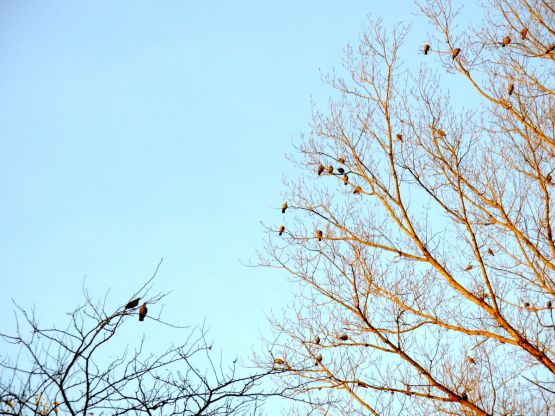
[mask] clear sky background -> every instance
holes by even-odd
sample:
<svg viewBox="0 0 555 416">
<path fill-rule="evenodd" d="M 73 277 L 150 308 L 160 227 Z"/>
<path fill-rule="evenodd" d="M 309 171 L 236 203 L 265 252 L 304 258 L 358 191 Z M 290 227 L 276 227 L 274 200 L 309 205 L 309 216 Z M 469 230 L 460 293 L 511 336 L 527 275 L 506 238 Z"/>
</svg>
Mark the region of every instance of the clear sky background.
<svg viewBox="0 0 555 416">
<path fill-rule="evenodd" d="M 94 297 L 109 291 L 112 305 L 122 304 L 151 275 L 160 258 L 164 258 L 154 289 L 173 292 L 164 302 L 165 318 L 181 325 L 196 325 L 206 321 L 211 337 L 228 355 L 247 355 L 267 330 L 266 313 L 278 313 L 293 300 L 294 287 L 284 273 L 244 266 L 263 245 L 264 230 L 260 223 L 281 225 L 282 175 L 296 175 L 286 156 L 310 122 L 311 98 L 323 105 L 332 91 L 320 81 L 320 73 L 340 67 L 345 44 L 356 43 L 370 13 L 393 25 L 399 18 L 413 23 L 415 35 L 407 42 L 416 66 L 424 58 L 419 51 L 428 28 L 410 0 L 393 1 L 198 1 L 4 1 L 0 1 L 0 266 L 2 329 L 11 326 L 12 298 L 25 307 L 35 306 L 44 324 L 58 322 L 82 300 L 83 279 Z M 147 333 L 153 344 L 175 335 L 150 333 L 152 322 L 134 328 L 137 338 Z"/>
</svg>

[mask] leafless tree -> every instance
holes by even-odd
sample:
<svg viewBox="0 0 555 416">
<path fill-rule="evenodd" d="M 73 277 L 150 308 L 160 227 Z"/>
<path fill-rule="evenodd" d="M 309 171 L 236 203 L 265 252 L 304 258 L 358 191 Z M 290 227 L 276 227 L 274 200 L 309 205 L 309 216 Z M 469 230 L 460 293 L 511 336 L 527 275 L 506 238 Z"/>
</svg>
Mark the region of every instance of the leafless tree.
<svg viewBox="0 0 555 416">
<path fill-rule="evenodd" d="M 266 398 L 277 394 L 276 390 L 270 391 L 261 384 L 268 372 L 240 368 L 236 361 L 225 366 L 220 358 L 215 358 L 212 346 L 207 340 L 204 328 L 189 329 L 177 327 L 174 322 L 163 322 L 156 310 L 165 294 L 150 295 L 152 278 L 140 290 L 128 299 L 122 299 L 121 306 L 110 310 L 106 297 L 96 303 L 85 290 L 84 303 L 69 314 L 68 324 L 64 328 L 42 326 L 35 312 L 18 307 L 15 313 L 16 325 L 15 334 L 1 333 L 0 390 L 0 414 L 9 415 L 174 415 L 222 415 L 259 414 L 261 404 Z M 151 331 L 153 324 L 172 328 L 181 341 L 161 352 L 152 351 L 144 337 L 135 341 L 124 338 L 132 325 L 147 325 Z M 141 295 L 149 310 L 144 322 L 138 321 L 139 307 L 137 299 Z"/>
<path fill-rule="evenodd" d="M 298 180 L 286 181 L 288 209 L 283 221 L 286 230 L 281 237 L 272 227 L 261 264 L 284 269 L 299 282 L 300 292 L 292 314 L 272 320 L 279 335 L 268 361 L 278 357 L 281 366 L 280 381 L 308 398 L 312 414 L 344 414 L 555 415 L 555 243 L 552 232 L 555 159 L 555 3 L 549 0 L 490 0 L 483 6 L 484 18 L 476 27 L 462 26 L 455 1 L 428 0 L 418 5 L 423 19 L 429 20 L 433 36 L 422 41 L 428 54 L 404 47 L 411 28 L 401 24 L 389 29 L 379 21 L 371 21 L 357 48 L 347 48 L 344 63 L 347 76 L 326 77 L 336 93 L 325 112 L 315 110 L 311 133 L 302 139 L 294 163 L 305 173 Z M 465 94 L 453 95 L 447 91 L 446 72 L 466 86 Z M 423 61 L 418 70 L 402 61 Z M 334 166 L 331 174 L 320 166 Z"/>
</svg>

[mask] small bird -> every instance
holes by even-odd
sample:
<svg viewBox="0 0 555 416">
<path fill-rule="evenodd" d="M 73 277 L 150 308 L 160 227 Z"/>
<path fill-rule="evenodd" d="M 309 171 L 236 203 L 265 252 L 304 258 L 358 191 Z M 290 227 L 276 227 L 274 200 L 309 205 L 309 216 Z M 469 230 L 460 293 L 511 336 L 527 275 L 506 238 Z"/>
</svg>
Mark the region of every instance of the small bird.
<svg viewBox="0 0 555 416">
<path fill-rule="evenodd" d="M 528 33 L 528 29 L 526 27 L 524 28 L 520 31 L 521 39 L 524 40 L 526 39 Z"/>
<path fill-rule="evenodd" d="M 343 157 L 339 157 L 337 160 L 339 163 L 344 164 L 345 162 L 345 158 Z"/>
<path fill-rule="evenodd" d="M 349 182 L 348 175 L 345 174 L 343 177 L 343 181 L 344 185 L 347 185 Z"/>
<path fill-rule="evenodd" d="M 320 354 L 316 357 L 315 362 L 316 365 L 322 362 L 323 358 L 321 354 Z"/>
<path fill-rule="evenodd" d="M 285 202 L 283 203 L 281 209 L 282 207 L 282 214 L 284 214 L 286 210 L 288 207 L 288 206 L 287 202 Z"/>
<path fill-rule="evenodd" d="M 282 235 L 285 230 L 285 226 L 283 225 L 281 225 L 278 230 L 279 234 L 279 236 L 283 236 Z"/>
<path fill-rule="evenodd" d="M 402 142 L 403 140 L 403 135 L 399 133 L 398 134 L 397 132 L 396 137 L 397 140 Z"/>
<path fill-rule="evenodd" d="M 530 303 L 529 302 L 525 302 L 524 305 L 524 307 L 528 308 L 529 306 L 530 308 Z"/>
<path fill-rule="evenodd" d="M 345 172 L 344 168 L 340 167 L 338 169 L 338 173 L 340 174 L 344 174 Z"/>
<path fill-rule="evenodd" d="M 318 238 L 318 241 L 322 241 L 323 234 L 322 230 L 319 230 L 319 229 L 315 231 L 315 237 Z"/>
<path fill-rule="evenodd" d="M 551 174 L 547 174 L 546 177 L 546 182 L 550 184 L 552 183 L 552 176 Z"/>
<path fill-rule="evenodd" d="M 339 336 L 338 335 L 337 339 L 343 341 L 347 341 L 349 339 L 348 335 L 344 334 Z"/>
<path fill-rule="evenodd" d="M 139 321 L 144 321 L 144 319 L 147 314 L 148 310 L 145 302 L 140 308 L 139 311 Z"/>
<path fill-rule="evenodd" d="M 469 265 L 468 264 L 464 270 L 465 271 L 469 271 L 473 269 L 474 267 L 474 265 L 470 264 Z"/>
<path fill-rule="evenodd" d="M 508 95 L 511 96 L 513 94 L 514 90 L 514 84 L 512 81 L 510 84 L 509 82 L 508 89 Z"/>
<path fill-rule="evenodd" d="M 463 392 L 461 396 L 461 397 L 463 400 L 467 400 L 468 398 L 468 396 L 466 392 Z"/>
<path fill-rule="evenodd" d="M 445 138 L 446 137 L 446 133 L 441 129 L 438 129 L 437 132 L 438 136 L 442 138 Z"/>
<path fill-rule="evenodd" d="M 368 384 L 365 383 L 361 381 L 357 381 L 357 385 L 360 387 L 364 388 L 368 388 L 369 387 Z"/>
<path fill-rule="evenodd" d="M 487 251 L 490 256 L 495 256 L 495 254 L 491 248 L 488 248 L 488 251 Z"/>
<path fill-rule="evenodd" d="M 452 50 L 452 59 L 455 60 L 459 54 L 460 54 L 461 50 L 460 48 L 456 48 Z"/>
<path fill-rule="evenodd" d="M 360 194 L 362 191 L 361 187 L 357 185 L 354 190 L 353 193 L 354 194 Z"/>
<path fill-rule="evenodd" d="M 331 166 L 328 166 L 326 170 L 328 174 L 332 174 L 334 169 L 333 166 L 329 165 Z"/>
<path fill-rule="evenodd" d="M 140 297 L 135 299 L 134 299 L 130 301 L 125 305 L 125 309 L 129 309 L 137 307 L 141 298 Z"/>
<path fill-rule="evenodd" d="M 425 44 L 423 47 L 423 51 L 426 56 L 428 54 L 430 50 L 430 46 L 429 44 Z"/>
<path fill-rule="evenodd" d="M 545 53 L 546 55 L 550 53 L 555 50 L 555 43 L 554 43 L 550 45 L 546 48 Z"/>
<path fill-rule="evenodd" d="M 500 43 L 500 44 L 502 47 L 506 47 L 507 45 L 511 43 L 511 38 L 509 36 L 505 36 Z"/>
<path fill-rule="evenodd" d="M 319 177 L 323 172 L 325 168 L 324 167 L 322 164 L 319 164 L 317 169 L 317 173 Z"/>
<path fill-rule="evenodd" d="M 552 303 L 553 302 L 549 301 L 547 303 L 547 308 L 550 309 L 552 308 Z"/>
<path fill-rule="evenodd" d="M 320 340 L 321 341 L 319 336 L 316 336 L 314 339 L 314 343 L 318 345 L 320 344 Z"/>
<path fill-rule="evenodd" d="M 470 364 L 476 364 L 476 362 L 473 358 L 469 356 L 467 359 Z"/>
<path fill-rule="evenodd" d="M 276 358 L 273 360 L 274 364 L 280 365 L 284 365 L 285 363 L 286 362 L 282 359 L 280 358 Z"/>
</svg>

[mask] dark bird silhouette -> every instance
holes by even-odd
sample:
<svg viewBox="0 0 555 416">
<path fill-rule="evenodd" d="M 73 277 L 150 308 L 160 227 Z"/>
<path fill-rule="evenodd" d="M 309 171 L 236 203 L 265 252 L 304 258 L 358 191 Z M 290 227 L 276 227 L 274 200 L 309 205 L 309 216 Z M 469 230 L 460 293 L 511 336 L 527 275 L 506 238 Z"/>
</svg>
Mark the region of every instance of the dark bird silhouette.
<svg viewBox="0 0 555 416">
<path fill-rule="evenodd" d="M 468 357 L 467 359 L 470 364 L 476 364 L 476 362 L 472 357 Z"/>
<path fill-rule="evenodd" d="M 521 39 L 524 40 L 526 39 L 528 33 L 528 29 L 526 27 L 524 28 L 520 31 Z"/>
<path fill-rule="evenodd" d="M 357 185 L 354 190 L 353 193 L 354 194 L 360 194 L 362 191 L 361 187 Z"/>
<path fill-rule="evenodd" d="M 455 60 L 459 54 L 460 54 L 461 50 L 460 48 L 456 48 L 452 50 L 452 59 Z"/>
<path fill-rule="evenodd" d="M 279 228 L 279 236 L 283 236 L 282 235 L 285 230 L 285 226 L 283 225 L 282 224 Z"/>
<path fill-rule="evenodd" d="M 285 201 L 282 205 L 282 214 L 286 213 L 285 212 L 288 207 L 287 201 L 286 203 Z"/>
<path fill-rule="evenodd" d="M 397 140 L 402 142 L 403 140 L 403 135 L 399 133 L 397 135 L 396 133 L 396 138 Z"/>
<path fill-rule="evenodd" d="M 315 233 L 315 237 L 318 238 L 318 241 L 322 241 L 323 234 L 322 230 L 316 230 Z"/>
<path fill-rule="evenodd" d="M 276 358 L 273 360 L 274 364 L 280 365 L 284 365 L 285 363 L 286 362 L 282 359 L 280 358 Z"/>
<path fill-rule="evenodd" d="M 340 174 L 344 174 L 345 172 L 344 168 L 340 167 L 338 169 L 338 173 Z"/>
<path fill-rule="evenodd" d="M 341 157 L 339 157 L 338 160 L 339 163 L 344 164 L 345 162 L 345 158 Z"/>
<path fill-rule="evenodd" d="M 321 341 L 319 336 L 316 336 L 314 339 L 314 343 L 318 345 L 320 344 L 320 340 Z"/>
<path fill-rule="evenodd" d="M 325 168 L 324 167 L 322 164 L 319 164 L 317 169 L 317 173 L 319 177 L 323 172 Z"/>
<path fill-rule="evenodd" d="M 546 177 L 546 179 L 547 183 L 551 184 L 552 182 L 552 176 L 551 174 L 547 174 Z"/>
<path fill-rule="evenodd" d="M 429 44 L 425 44 L 423 47 L 423 51 L 426 56 L 428 54 L 430 50 L 430 46 Z"/>
<path fill-rule="evenodd" d="M 342 341 L 347 341 L 349 339 L 348 335 L 344 334 L 342 335 L 337 337 L 337 339 L 341 340 Z"/>
<path fill-rule="evenodd" d="M 147 303 L 143 303 L 139 310 L 139 321 L 144 321 L 144 319 L 147 314 L 148 310 L 146 304 Z"/>
<path fill-rule="evenodd" d="M 463 400 L 467 400 L 468 398 L 468 396 L 466 392 L 463 392 L 461 396 L 461 397 Z"/>
<path fill-rule="evenodd" d="M 552 303 L 553 302 L 549 301 L 547 303 L 547 308 L 550 309 L 552 308 Z"/>
<path fill-rule="evenodd" d="M 546 55 L 550 53 L 555 50 L 555 43 L 554 43 L 550 45 L 546 48 L 545 53 Z"/>
<path fill-rule="evenodd" d="M 369 385 L 361 381 L 357 381 L 357 385 L 360 387 L 364 388 L 368 388 L 369 386 Z"/>
<path fill-rule="evenodd" d="M 530 303 L 529 302 L 525 302 L 524 305 L 526 308 L 530 307 Z"/>
<path fill-rule="evenodd" d="M 511 43 L 511 38 L 509 36 L 505 36 L 500 43 L 501 46 L 504 47 L 505 47 Z"/>
<path fill-rule="evenodd" d="M 492 249 L 490 248 L 488 248 L 488 251 L 487 251 L 490 256 L 495 256 L 495 255 Z"/>
<path fill-rule="evenodd" d="M 320 354 L 316 357 L 315 362 L 316 365 L 322 362 L 323 358 L 321 354 Z"/>
<path fill-rule="evenodd" d="M 328 174 L 332 174 L 334 169 L 333 166 L 329 165 L 331 166 L 328 166 L 326 170 Z"/>
<path fill-rule="evenodd" d="M 513 94 L 514 90 L 514 84 L 512 81 L 510 84 L 509 82 L 508 89 L 508 95 L 511 96 Z"/>
<path fill-rule="evenodd" d="M 125 309 L 129 309 L 137 307 L 139 303 L 140 299 L 141 298 L 137 298 L 130 301 L 126 304 Z"/>
<path fill-rule="evenodd" d="M 345 186 L 346 185 L 349 183 L 348 175 L 345 174 L 343 178 L 343 182 Z"/>
</svg>

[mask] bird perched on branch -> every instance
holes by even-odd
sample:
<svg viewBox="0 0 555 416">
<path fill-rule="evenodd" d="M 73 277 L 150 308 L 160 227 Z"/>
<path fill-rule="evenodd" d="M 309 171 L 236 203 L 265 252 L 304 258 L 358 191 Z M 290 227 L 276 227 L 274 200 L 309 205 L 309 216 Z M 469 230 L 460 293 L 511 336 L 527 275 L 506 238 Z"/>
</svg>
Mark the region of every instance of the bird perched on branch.
<svg viewBox="0 0 555 416">
<path fill-rule="evenodd" d="M 436 130 L 438 136 L 442 138 L 445 138 L 446 137 L 446 133 L 441 129 L 437 129 L 439 130 Z"/>
<path fill-rule="evenodd" d="M 343 341 L 347 341 L 349 339 L 348 335 L 344 334 L 339 336 L 338 335 L 337 339 Z"/>
<path fill-rule="evenodd" d="M 315 237 L 318 238 L 318 241 L 322 241 L 323 234 L 322 230 L 319 230 L 319 229 L 315 231 Z"/>
<path fill-rule="evenodd" d="M 345 162 L 345 158 L 343 157 L 339 157 L 337 160 L 339 163 L 344 164 Z"/>
<path fill-rule="evenodd" d="M 495 256 L 495 254 L 491 248 L 488 248 L 488 251 L 487 251 L 490 256 Z"/>
<path fill-rule="evenodd" d="M 353 193 L 354 194 L 360 194 L 362 191 L 361 187 L 357 185 L 354 190 Z"/>
<path fill-rule="evenodd" d="M 322 164 L 319 164 L 317 169 L 317 173 L 319 177 L 323 172 L 325 168 L 324 167 Z"/>
<path fill-rule="evenodd" d="M 508 95 L 511 96 L 513 94 L 514 90 L 514 84 L 512 81 L 510 84 L 509 82 L 508 89 Z"/>
<path fill-rule="evenodd" d="M 314 343 L 318 345 L 320 344 L 320 340 L 321 341 L 319 336 L 316 336 L 314 339 Z"/>
<path fill-rule="evenodd" d="M 526 27 L 524 28 L 520 31 L 521 39 L 524 40 L 526 39 L 528 33 L 528 29 Z"/>
<path fill-rule="evenodd" d="M 473 358 L 469 356 L 467 359 L 470 364 L 476 364 L 476 362 Z"/>
<path fill-rule="evenodd" d="M 328 166 L 326 170 L 328 174 L 332 174 L 334 169 L 333 166 L 329 165 L 331 166 Z"/>
<path fill-rule="evenodd" d="M 283 359 L 279 358 L 274 358 L 273 363 L 274 361 L 274 364 L 280 365 L 284 365 L 285 363 L 285 361 Z"/>
<path fill-rule="evenodd" d="M 349 182 L 348 175 L 345 174 L 343 177 L 343 181 L 344 185 L 347 185 Z"/>
<path fill-rule="evenodd" d="M 452 50 L 452 59 L 455 60 L 459 54 L 460 54 L 461 50 L 460 48 L 456 48 Z"/>
<path fill-rule="evenodd" d="M 403 140 L 403 135 L 399 133 L 398 134 L 397 132 L 396 137 L 397 140 L 402 142 Z"/>
<path fill-rule="evenodd" d="M 285 230 L 285 226 L 283 225 L 281 225 L 278 230 L 279 234 L 279 236 L 283 236 L 282 235 Z"/>
<path fill-rule="evenodd" d="M 148 310 L 145 302 L 140 308 L 139 311 L 139 321 L 144 321 L 145 316 L 146 317 Z"/>
<path fill-rule="evenodd" d="M 321 354 L 320 354 L 316 357 L 315 362 L 316 365 L 322 362 L 323 358 Z"/>
<path fill-rule="evenodd" d="M 287 201 L 286 203 L 285 201 L 282 205 L 282 213 L 283 215 L 288 207 Z"/>
<path fill-rule="evenodd" d="M 429 44 L 425 44 L 423 47 L 423 52 L 426 56 L 428 54 L 430 50 L 430 46 Z"/>
<path fill-rule="evenodd" d="M 547 303 L 547 308 L 550 309 L 552 308 L 552 303 L 553 302 L 549 301 Z"/>
<path fill-rule="evenodd" d="M 341 167 L 338 168 L 338 172 L 339 174 L 343 174 L 345 173 L 345 169 Z"/>
<path fill-rule="evenodd" d="M 137 307 L 141 298 L 140 297 L 135 299 L 134 299 L 130 301 L 125 305 L 125 309 L 129 309 Z"/>
<path fill-rule="evenodd" d="M 501 46 L 504 47 L 505 47 L 511 43 L 511 38 L 509 36 L 505 36 L 500 43 Z"/>
<path fill-rule="evenodd" d="M 468 264 L 464 270 L 465 271 L 469 271 L 473 269 L 474 267 L 474 265 L 470 264 L 469 265 Z"/>
</svg>

